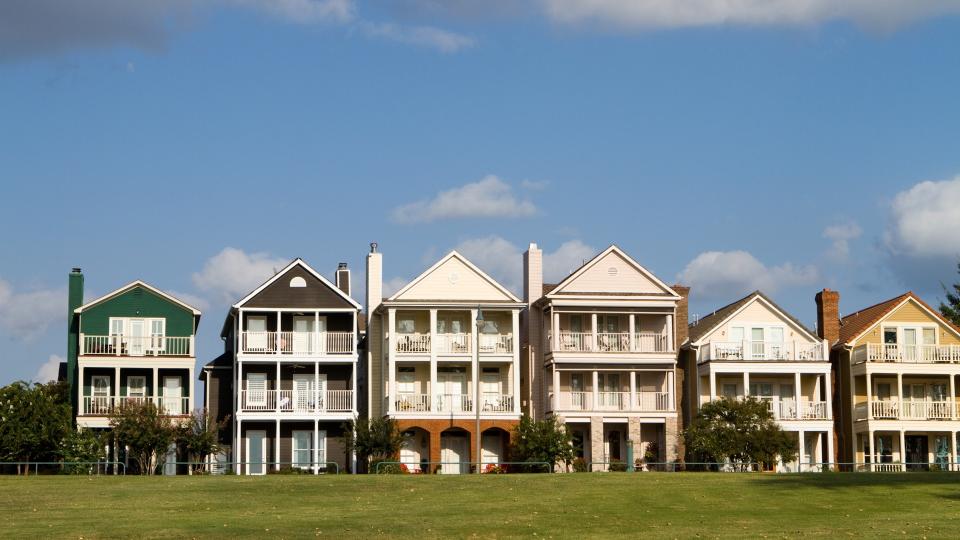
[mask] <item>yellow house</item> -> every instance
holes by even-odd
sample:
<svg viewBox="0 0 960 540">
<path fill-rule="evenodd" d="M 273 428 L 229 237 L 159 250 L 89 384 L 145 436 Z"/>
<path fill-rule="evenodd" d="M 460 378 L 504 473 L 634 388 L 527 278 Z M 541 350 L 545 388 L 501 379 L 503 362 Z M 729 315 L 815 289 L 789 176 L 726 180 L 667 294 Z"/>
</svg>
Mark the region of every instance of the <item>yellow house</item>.
<svg viewBox="0 0 960 540">
<path fill-rule="evenodd" d="M 817 295 L 820 332 L 832 343 L 831 359 L 835 372 L 838 404 L 836 417 L 839 461 L 857 464 L 855 468 L 870 470 L 926 470 L 932 468 L 957 469 L 957 435 L 960 430 L 957 401 L 957 378 L 960 373 L 960 330 L 911 292 L 855 312 L 842 318 L 837 318 L 839 295 L 834 291 L 825 290 Z"/>
</svg>

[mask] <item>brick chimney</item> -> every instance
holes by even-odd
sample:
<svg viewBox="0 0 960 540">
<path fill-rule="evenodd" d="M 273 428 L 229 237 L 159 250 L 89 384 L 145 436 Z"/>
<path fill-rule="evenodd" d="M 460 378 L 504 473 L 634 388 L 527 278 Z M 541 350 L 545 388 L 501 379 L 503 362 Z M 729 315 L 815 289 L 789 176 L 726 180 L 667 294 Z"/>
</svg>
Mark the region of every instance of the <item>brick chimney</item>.
<svg viewBox="0 0 960 540">
<path fill-rule="evenodd" d="M 815 299 L 817 306 L 817 332 L 820 338 L 827 339 L 828 345 L 833 346 L 839 339 L 839 331 L 840 327 L 839 314 L 839 293 L 826 288 L 816 294 Z"/>
<path fill-rule="evenodd" d="M 689 307 L 688 309 L 690 287 L 676 284 L 671 287 L 682 298 L 678 301 L 676 311 L 675 345 L 678 351 L 680 345 L 686 341 L 688 337 L 688 331 Z"/>
<path fill-rule="evenodd" d="M 351 275 L 347 263 L 341 261 L 338 265 L 335 275 L 335 283 L 338 288 L 348 296 L 351 294 Z"/>
</svg>

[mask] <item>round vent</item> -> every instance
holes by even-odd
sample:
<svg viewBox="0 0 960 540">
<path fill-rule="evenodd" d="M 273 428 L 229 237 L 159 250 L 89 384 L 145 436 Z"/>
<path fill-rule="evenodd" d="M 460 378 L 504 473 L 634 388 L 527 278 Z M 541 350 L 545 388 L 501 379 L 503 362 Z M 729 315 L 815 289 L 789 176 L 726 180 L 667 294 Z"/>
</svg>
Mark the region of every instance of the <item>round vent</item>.
<svg viewBox="0 0 960 540">
<path fill-rule="evenodd" d="M 456 272 L 451 272 L 448 276 L 448 281 L 452 284 L 454 285 L 459 281 L 460 277 L 458 273 Z"/>
<path fill-rule="evenodd" d="M 614 277 L 618 275 L 619 274 L 619 270 L 615 267 L 609 267 L 607 271 L 608 275 L 612 277 Z"/>
<path fill-rule="evenodd" d="M 306 282 L 304 278 L 299 276 L 291 278 L 289 285 L 292 288 L 303 288 L 307 286 Z"/>
</svg>

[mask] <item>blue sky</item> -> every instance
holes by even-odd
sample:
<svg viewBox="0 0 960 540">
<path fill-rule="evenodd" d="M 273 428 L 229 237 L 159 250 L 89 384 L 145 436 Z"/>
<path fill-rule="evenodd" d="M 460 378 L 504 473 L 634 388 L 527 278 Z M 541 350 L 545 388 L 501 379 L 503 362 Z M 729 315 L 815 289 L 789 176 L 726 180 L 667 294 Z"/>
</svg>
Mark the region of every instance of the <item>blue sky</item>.
<svg viewBox="0 0 960 540">
<path fill-rule="evenodd" d="M 203 311 L 199 344 L 200 363 L 222 350 L 217 335 L 228 305 L 282 264 L 298 255 L 329 276 L 340 261 L 348 262 L 360 287 L 368 242 L 379 241 L 389 285 L 397 286 L 455 247 L 519 293 L 520 254 L 531 241 L 546 250 L 548 279 L 559 277 L 594 253 L 615 242 L 666 281 L 692 285 L 692 312 L 703 315 L 755 288 L 762 288 L 806 323 L 815 321 L 813 294 L 823 287 L 839 289 L 844 314 L 912 289 L 934 304 L 942 297 L 940 281 L 955 281 L 960 242 L 960 115 L 955 93 L 960 81 L 960 16 L 955 2 L 771 2 L 571 0 L 487 1 L 389 0 L 373 3 L 345 0 L 171 0 L 147 3 L 104 0 L 81 3 L 41 1 L 0 5 L 0 157 L 3 191 L 0 206 L 0 382 L 37 378 L 52 356 L 65 356 L 66 274 L 81 265 L 90 297 L 140 278 L 198 304 Z"/>
</svg>

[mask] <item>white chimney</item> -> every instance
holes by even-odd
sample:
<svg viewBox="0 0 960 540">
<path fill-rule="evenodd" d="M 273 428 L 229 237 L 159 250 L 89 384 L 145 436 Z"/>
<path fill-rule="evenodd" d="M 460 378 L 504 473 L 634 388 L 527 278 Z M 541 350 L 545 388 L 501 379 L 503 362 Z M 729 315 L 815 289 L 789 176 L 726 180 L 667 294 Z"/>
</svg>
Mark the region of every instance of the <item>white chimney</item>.
<svg viewBox="0 0 960 540">
<path fill-rule="evenodd" d="M 521 399 L 526 402 L 524 408 L 530 415 L 535 417 L 539 414 L 542 392 L 542 378 L 539 368 L 543 352 L 539 350 L 542 339 L 542 327 L 543 323 L 541 315 L 530 307 L 542 296 L 543 284 L 542 251 L 532 242 L 523 256 L 523 295 L 527 308 L 521 313 L 521 340 L 526 346 L 525 364 L 522 368 L 527 382 L 523 390 Z"/>
<path fill-rule="evenodd" d="M 367 327 L 370 328 L 371 319 L 374 312 L 382 302 L 382 254 L 378 252 L 377 245 L 375 242 L 370 244 L 370 251 L 367 257 L 366 268 L 366 307 Z"/>
</svg>

